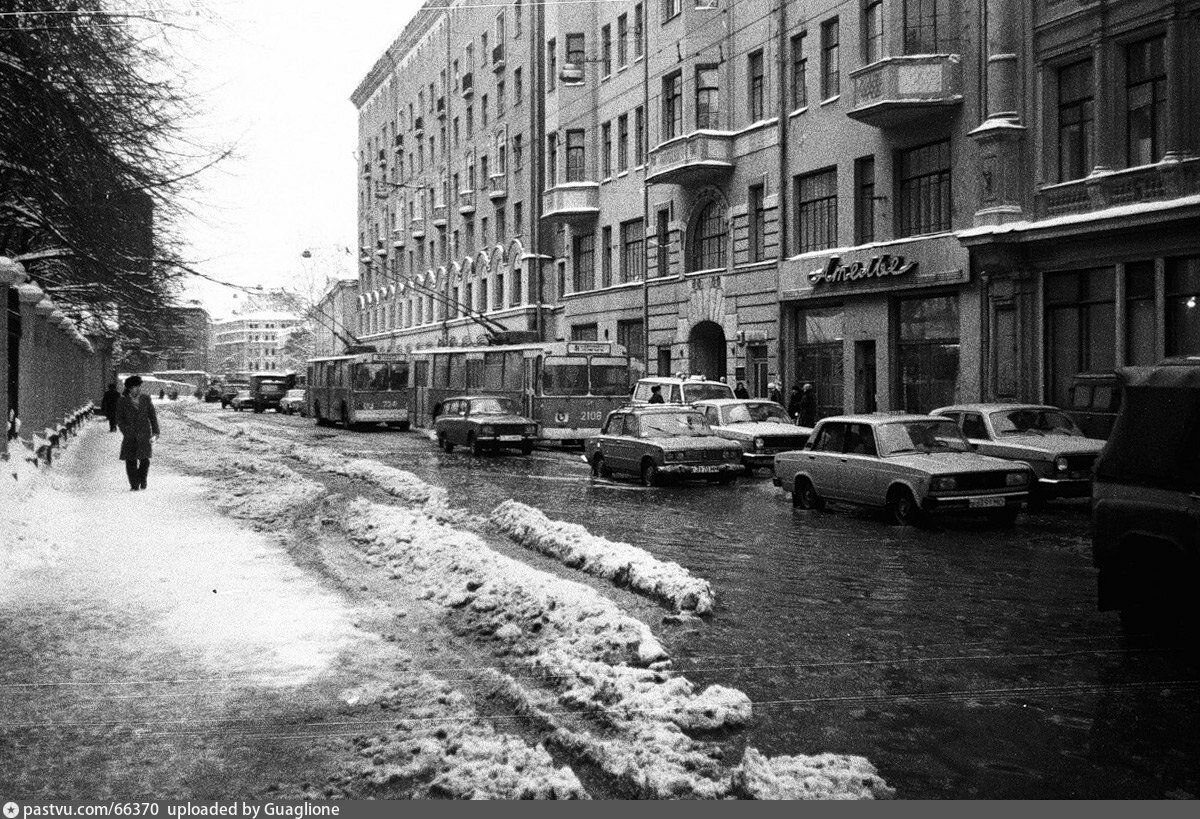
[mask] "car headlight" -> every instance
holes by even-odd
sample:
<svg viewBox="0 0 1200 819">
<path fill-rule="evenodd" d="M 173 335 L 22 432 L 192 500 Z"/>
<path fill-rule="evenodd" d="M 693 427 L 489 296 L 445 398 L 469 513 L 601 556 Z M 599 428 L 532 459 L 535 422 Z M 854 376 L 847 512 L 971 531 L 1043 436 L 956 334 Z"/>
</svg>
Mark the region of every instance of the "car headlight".
<svg viewBox="0 0 1200 819">
<path fill-rule="evenodd" d="M 741 455 L 741 450 L 727 450 L 722 454 L 726 460 L 735 460 L 740 459 Z"/>
<path fill-rule="evenodd" d="M 758 437 L 754 439 L 754 448 L 760 451 L 765 448 L 765 441 L 762 437 Z"/>
<path fill-rule="evenodd" d="M 1029 481 L 1028 473 L 1023 472 L 1011 472 L 1006 474 L 1006 485 L 1011 486 L 1025 486 Z"/>
<path fill-rule="evenodd" d="M 530 435 L 537 435 L 537 429 L 536 425 L 529 425 L 525 427 L 525 434 Z"/>
<path fill-rule="evenodd" d="M 487 425 L 483 425 L 480 429 L 480 434 L 482 435 L 489 436 L 494 434 L 494 427 Z"/>
<path fill-rule="evenodd" d="M 681 459 L 683 454 L 682 452 L 671 452 L 669 451 L 664 453 L 664 461 L 677 461 Z"/>
<path fill-rule="evenodd" d="M 1055 460 L 1055 467 L 1058 472 L 1066 472 L 1068 469 L 1068 462 L 1066 456 L 1058 456 Z"/>
<path fill-rule="evenodd" d="M 931 490 L 936 491 L 947 491 L 957 489 L 957 479 L 953 476 L 939 476 L 933 478 L 931 482 Z"/>
</svg>

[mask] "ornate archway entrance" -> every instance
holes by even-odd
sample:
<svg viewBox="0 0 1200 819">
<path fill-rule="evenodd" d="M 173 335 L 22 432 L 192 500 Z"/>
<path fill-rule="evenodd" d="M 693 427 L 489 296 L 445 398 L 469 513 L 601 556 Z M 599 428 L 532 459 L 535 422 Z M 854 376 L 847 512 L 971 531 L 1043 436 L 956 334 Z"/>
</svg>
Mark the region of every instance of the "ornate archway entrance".
<svg viewBox="0 0 1200 819">
<path fill-rule="evenodd" d="M 726 375 L 726 338 L 723 328 L 718 323 L 706 320 L 696 323 L 689 333 L 689 359 L 692 374 L 699 373 L 712 380 Z"/>
</svg>

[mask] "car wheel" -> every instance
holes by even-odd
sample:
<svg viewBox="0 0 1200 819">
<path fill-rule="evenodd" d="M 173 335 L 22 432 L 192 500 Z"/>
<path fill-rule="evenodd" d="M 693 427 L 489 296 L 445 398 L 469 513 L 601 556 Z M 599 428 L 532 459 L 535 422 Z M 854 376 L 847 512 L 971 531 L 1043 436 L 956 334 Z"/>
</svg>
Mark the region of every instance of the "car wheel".
<svg viewBox="0 0 1200 819">
<path fill-rule="evenodd" d="M 641 471 L 641 479 L 643 484 L 647 486 L 659 486 L 663 481 L 656 463 L 648 460 L 643 463 Z"/>
<path fill-rule="evenodd" d="M 468 445 L 473 456 L 483 456 L 488 448 L 487 444 L 478 440 L 473 436 L 468 437 Z"/>
<path fill-rule="evenodd" d="M 918 526 L 923 525 L 925 521 L 923 512 L 917 504 L 912 492 L 906 487 L 896 487 L 889 492 L 887 503 L 887 507 L 889 518 L 894 524 L 904 526 Z"/>
<path fill-rule="evenodd" d="M 444 451 L 448 453 L 452 452 L 454 448 L 454 444 L 448 439 L 444 433 L 441 433 L 438 438 L 439 444 Z"/>
<path fill-rule="evenodd" d="M 721 475 L 718 479 L 718 483 L 721 485 L 729 485 L 734 483 L 737 479 L 737 474 L 730 473 Z"/>
<path fill-rule="evenodd" d="M 533 445 L 532 441 L 523 441 L 520 448 L 521 454 L 527 456 L 532 454 L 533 449 Z"/>
<path fill-rule="evenodd" d="M 1002 528 L 1010 528 L 1014 526 L 1020 510 L 1019 505 L 1012 505 L 993 512 L 989 514 L 989 520 L 995 525 Z"/>
<path fill-rule="evenodd" d="M 798 479 L 793 491 L 792 497 L 793 507 L 811 510 L 818 510 L 823 508 L 824 502 L 816 492 L 810 480 L 802 477 Z"/>
</svg>

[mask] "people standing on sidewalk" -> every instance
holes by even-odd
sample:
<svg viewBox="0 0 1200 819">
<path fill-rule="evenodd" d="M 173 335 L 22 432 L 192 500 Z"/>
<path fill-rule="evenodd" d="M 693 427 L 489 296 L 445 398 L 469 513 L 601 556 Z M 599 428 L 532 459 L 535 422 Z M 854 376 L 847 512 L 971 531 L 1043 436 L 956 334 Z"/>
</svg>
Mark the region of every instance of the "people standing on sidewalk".
<svg viewBox="0 0 1200 819">
<path fill-rule="evenodd" d="M 799 405 L 798 425 L 806 427 L 811 427 L 815 426 L 817 414 L 817 404 L 816 393 L 811 383 L 804 383 Z"/>
<path fill-rule="evenodd" d="M 156 412 L 150 397 L 141 391 L 142 379 L 135 375 L 125 379 L 125 393 L 117 405 L 117 424 L 123 436 L 119 459 L 124 460 L 131 491 L 145 490 L 152 451 L 152 445 L 159 435 L 159 428 Z"/>
<path fill-rule="evenodd" d="M 120 394 L 117 389 L 117 385 L 114 381 L 108 387 L 102 397 L 101 410 L 102 414 L 108 419 L 110 433 L 118 430 L 117 421 L 117 409 L 120 398 Z"/>
<path fill-rule="evenodd" d="M 778 382 L 770 382 L 768 385 L 768 400 L 782 405 L 783 401 L 782 384 Z"/>
</svg>

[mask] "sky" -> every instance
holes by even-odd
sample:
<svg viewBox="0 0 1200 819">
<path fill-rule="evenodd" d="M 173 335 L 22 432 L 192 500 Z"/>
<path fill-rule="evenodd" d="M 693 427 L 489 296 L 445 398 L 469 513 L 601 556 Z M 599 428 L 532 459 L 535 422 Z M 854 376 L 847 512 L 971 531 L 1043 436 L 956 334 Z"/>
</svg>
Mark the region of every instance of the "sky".
<svg viewBox="0 0 1200 819">
<path fill-rule="evenodd" d="M 191 207 L 195 215 L 180 225 L 186 254 L 208 276 L 238 285 L 299 288 L 325 270 L 354 275 L 356 242 L 357 120 L 350 94 L 422 5 L 421 0 L 344 0 L 340 3 L 287 0 L 168 0 L 175 11 L 165 18 L 174 24 L 163 30 L 201 116 L 189 124 L 189 135 L 210 146 L 235 144 L 235 156 L 202 174 Z M 237 290 L 193 279 L 182 297 L 199 300 L 214 318 L 229 316 L 246 297 Z"/>
</svg>

